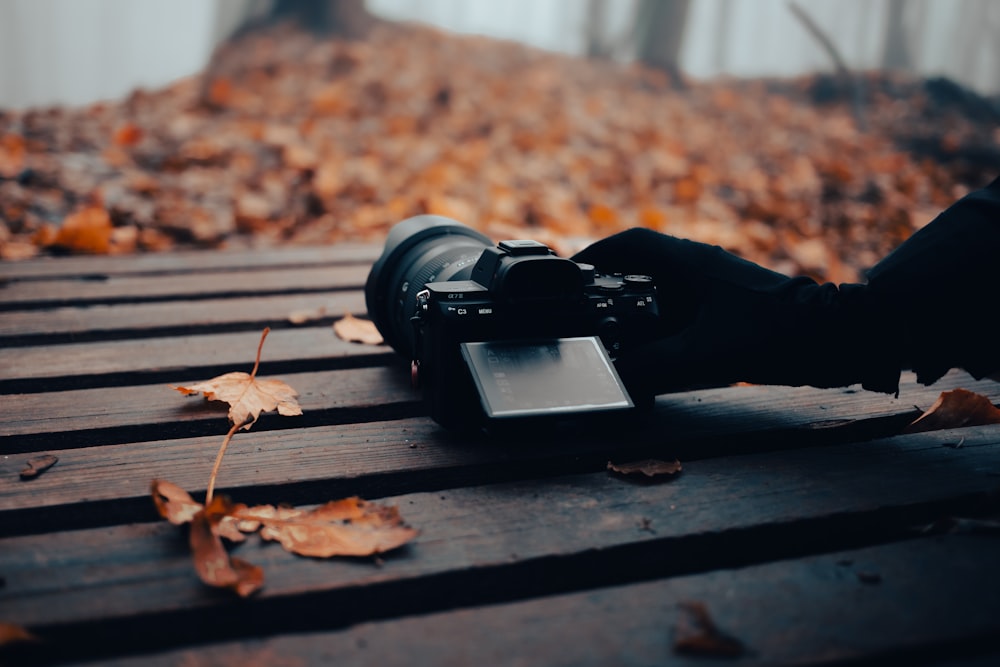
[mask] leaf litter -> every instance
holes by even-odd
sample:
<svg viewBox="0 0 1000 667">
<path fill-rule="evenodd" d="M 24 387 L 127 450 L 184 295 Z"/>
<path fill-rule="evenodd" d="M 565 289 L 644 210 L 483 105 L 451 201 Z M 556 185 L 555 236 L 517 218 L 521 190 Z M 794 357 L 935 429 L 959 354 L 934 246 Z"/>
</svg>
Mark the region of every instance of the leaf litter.
<svg viewBox="0 0 1000 667">
<path fill-rule="evenodd" d="M 301 414 L 294 389 L 280 380 L 256 380 L 263 345 L 270 329 L 264 328 L 260 341 L 252 373 L 228 373 L 203 383 L 174 388 L 187 395 L 203 392 L 207 399 L 230 403 L 229 419 L 233 423 L 219 448 L 208 482 L 205 503 L 199 503 L 183 488 L 166 480 L 156 479 L 151 482 L 151 497 L 160 516 L 176 526 L 189 525 L 189 542 L 197 575 L 207 585 L 231 590 L 242 597 L 250 596 L 264 585 L 263 569 L 229 554 L 223 541 L 243 542 L 247 534 L 258 533 L 263 540 L 279 542 L 288 552 L 308 557 L 367 556 L 383 553 L 404 545 L 420 533 L 406 524 L 397 509 L 353 497 L 331 501 L 311 509 L 266 505 L 248 506 L 214 494 L 215 483 L 224 453 L 236 431 L 252 427 L 261 412 L 275 411 L 286 416 Z"/>
</svg>

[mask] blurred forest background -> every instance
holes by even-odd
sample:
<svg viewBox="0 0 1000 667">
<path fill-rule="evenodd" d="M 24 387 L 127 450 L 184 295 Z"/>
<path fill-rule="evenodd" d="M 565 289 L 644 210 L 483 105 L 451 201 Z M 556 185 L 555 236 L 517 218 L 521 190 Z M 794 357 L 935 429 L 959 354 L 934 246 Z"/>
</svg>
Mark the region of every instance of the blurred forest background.
<svg viewBox="0 0 1000 667">
<path fill-rule="evenodd" d="M 548 242 L 566 253 L 608 233 L 638 225 L 719 245 L 778 270 L 833 280 L 857 280 L 861 272 L 958 197 L 1000 174 L 1000 5 L 990 0 L 509 0 L 9 0 L 0 5 L 0 257 L 6 260 L 71 252 L 113 253 L 382 239 L 393 222 L 424 211 L 448 215 L 497 237 L 527 236 Z"/>
</svg>

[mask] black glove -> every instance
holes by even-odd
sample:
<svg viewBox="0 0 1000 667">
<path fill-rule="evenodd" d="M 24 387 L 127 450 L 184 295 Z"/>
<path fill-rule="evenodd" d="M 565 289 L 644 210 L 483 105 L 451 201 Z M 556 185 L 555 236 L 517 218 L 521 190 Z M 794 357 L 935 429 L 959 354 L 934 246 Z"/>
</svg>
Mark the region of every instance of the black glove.
<svg viewBox="0 0 1000 667">
<path fill-rule="evenodd" d="M 602 272 L 644 273 L 653 276 L 658 287 L 661 328 L 655 341 L 623 353 L 615 364 L 632 392 L 655 393 L 738 382 L 833 387 L 860 383 L 867 389 L 897 394 L 900 370 L 912 367 L 921 382 L 931 384 L 951 368 L 964 368 L 978 378 L 1000 369 L 1000 346 L 992 329 L 995 298 L 1000 290 L 1000 181 L 959 200 L 869 271 L 869 284 L 821 285 L 806 277 L 791 278 L 746 261 L 715 247 L 640 229 L 630 230 L 593 244 L 573 259 L 593 264 Z"/>
</svg>

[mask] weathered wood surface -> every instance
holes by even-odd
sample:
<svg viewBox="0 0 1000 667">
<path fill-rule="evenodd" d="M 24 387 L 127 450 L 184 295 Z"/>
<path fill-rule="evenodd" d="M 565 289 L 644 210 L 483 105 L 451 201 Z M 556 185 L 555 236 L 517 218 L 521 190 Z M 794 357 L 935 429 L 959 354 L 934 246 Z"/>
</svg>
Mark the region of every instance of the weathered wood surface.
<svg viewBox="0 0 1000 667">
<path fill-rule="evenodd" d="M 898 432 L 945 389 L 964 386 L 1000 403 L 1000 384 L 953 373 L 930 388 L 905 378 L 899 398 L 849 389 L 732 387 L 661 396 L 653 413 L 630 429 L 569 427 L 537 434 L 488 437 L 446 433 L 425 417 L 401 360 L 386 348 L 345 343 L 334 336 L 329 325 L 345 312 L 364 312 L 363 283 L 378 247 L 51 260 L 0 265 L 0 619 L 25 625 L 44 641 L 0 651 L 0 663 L 146 664 L 707 664 L 673 652 L 673 628 L 681 600 L 698 600 L 749 650 L 739 664 L 990 664 L 1000 659 L 1000 578 L 994 573 L 1000 542 L 990 535 L 924 535 L 920 528 L 945 517 L 993 515 L 1000 496 L 1000 427 L 989 426 L 907 435 Z M 169 387 L 249 367 L 263 326 L 271 326 L 260 373 L 286 380 L 299 390 L 305 415 L 292 419 L 265 414 L 251 432 L 237 434 L 223 463 L 218 488 L 240 501 L 307 505 L 353 494 L 394 504 L 421 533 L 415 542 L 381 559 L 299 559 L 274 545 L 244 544 L 238 554 L 265 568 L 266 588 L 249 601 L 205 588 L 193 572 L 183 531 L 157 519 L 147 492 L 152 478 L 165 478 L 200 494 L 227 425 L 225 405 L 180 395 Z M 605 472 L 607 460 L 677 456 L 685 472 L 665 483 L 636 483 Z M 60 456 L 57 465 L 30 483 L 17 479 L 27 457 L 44 451 Z M 314 321 L 294 326 L 290 313 L 323 308 Z"/>
</svg>

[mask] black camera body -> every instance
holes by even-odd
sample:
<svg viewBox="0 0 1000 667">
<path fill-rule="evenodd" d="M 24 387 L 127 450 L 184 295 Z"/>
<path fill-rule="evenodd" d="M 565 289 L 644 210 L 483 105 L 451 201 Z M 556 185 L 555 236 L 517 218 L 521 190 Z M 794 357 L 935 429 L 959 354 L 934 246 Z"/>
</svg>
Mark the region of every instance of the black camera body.
<svg viewBox="0 0 1000 667">
<path fill-rule="evenodd" d="M 475 231 L 444 218 L 421 216 L 399 223 L 390 235 L 385 252 L 373 268 L 365 289 L 369 311 L 380 330 L 397 351 L 410 356 L 431 417 L 446 427 L 481 426 L 487 416 L 558 416 L 565 413 L 595 411 L 606 405 L 625 405 L 605 397 L 622 385 L 610 362 L 618 353 L 653 338 L 659 314 L 656 287 L 647 275 L 599 274 L 594 266 L 559 257 L 547 246 L 534 240 L 505 240 L 495 246 Z M 521 407 L 491 412 L 490 397 Z M 599 354 L 589 348 L 604 346 Z M 402 331 L 404 318 L 410 331 Z M 586 340 L 601 342 L 587 347 Z M 623 400 L 632 407 L 626 391 Z M 419 237 L 409 245 L 403 240 Z"/>
</svg>

